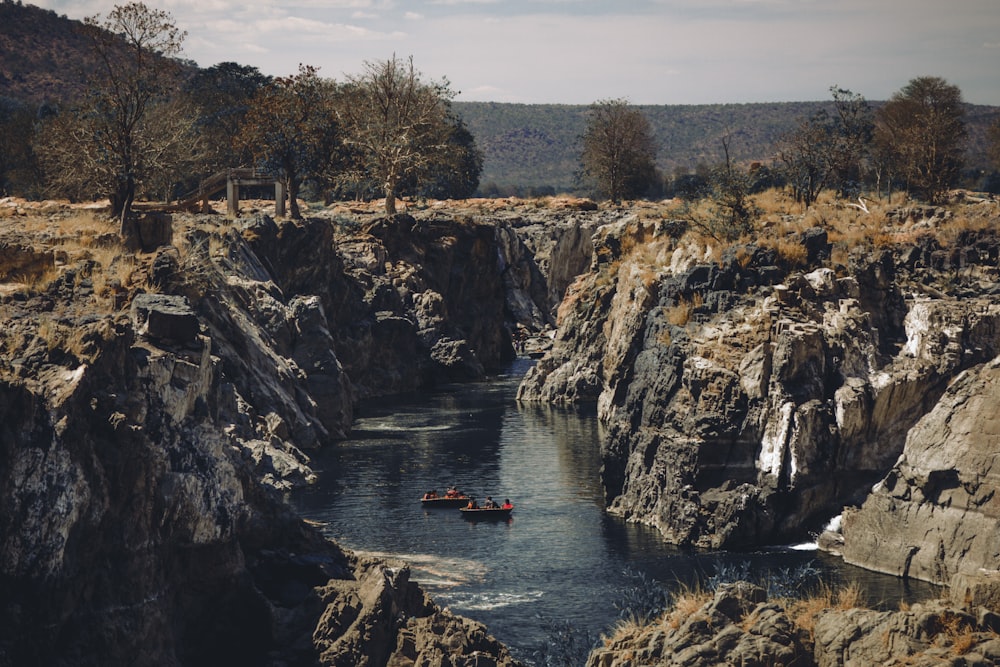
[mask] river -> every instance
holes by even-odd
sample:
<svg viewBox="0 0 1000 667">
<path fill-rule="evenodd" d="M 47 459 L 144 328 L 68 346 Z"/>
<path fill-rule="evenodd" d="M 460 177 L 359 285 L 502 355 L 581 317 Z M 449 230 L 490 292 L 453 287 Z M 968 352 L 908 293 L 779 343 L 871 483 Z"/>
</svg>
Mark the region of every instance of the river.
<svg viewBox="0 0 1000 667">
<path fill-rule="evenodd" d="M 757 577 L 815 570 L 830 584 L 858 580 L 871 599 L 891 605 L 936 594 L 932 587 L 863 571 L 804 545 L 742 553 L 681 550 L 664 543 L 653 530 L 622 521 L 606 513 L 599 472 L 601 428 L 593 411 L 516 404 L 514 397 L 519 380 L 532 362 L 520 359 L 504 374 L 480 383 L 449 386 L 429 394 L 368 402 L 361 409 L 350 438 L 322 452 L 312 461 L 320 481 L 292 495 L 292 501 L 302 516 L 324 523 L 326 533 L 350 550 L 399 558 L 411 564 L 412 575 L 443 607 L 482 622 L 521 659 L 530 663 L 536 651 L 557 642 L 555 631 L 572 629 L 571 641 L 591 641 L 612 627 L 626 607 L 646 604 L 648 596 L 634 593 L 658 585 L 668 590 L 697 585 L 716 574 L 746 567 Z M 419 501 L 424 492 L 433 488 L 442 493 L 449 484 L 482 498 L 510 499 L 516 506 L 508 522 L 471 522 L 457 510 L 424 510 Z"/>
</svg>

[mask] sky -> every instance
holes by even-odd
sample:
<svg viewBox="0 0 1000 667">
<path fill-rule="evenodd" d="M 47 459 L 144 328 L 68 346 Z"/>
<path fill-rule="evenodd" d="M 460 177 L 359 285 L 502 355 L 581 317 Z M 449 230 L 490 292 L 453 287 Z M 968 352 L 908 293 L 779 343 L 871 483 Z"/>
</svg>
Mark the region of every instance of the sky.
<svg viewBox="0 0 1000 667">
<path fill-rule="evenodd" d="M 182 56 L 204 67 L 227 61 L 254 66 L 267 75 L 294 75 L 300 63 L 319 67 L 319 75 L 338 80 L 363 72 L 364 63 L 411 57 L 425 81 L 448 80 L 457 100 L 523 103 L 588 104 L 598 100 L 624 99 L 633 104 L 701 104 L 829 100 L 831 86 L 840 86 L 873 101 L 887 99 L 917 76 L 937 76 L 960 88 L 967 103 L 1000 105 L 1000 0 L 266 0 L 251 2 L 228 0 L 144 0 L 147 6 L 169 12 L 179 28 L 187 32 Z M 105 14 L 118 3 L 95 0 L 25 0 L 74 19 Z"/>
</svg>

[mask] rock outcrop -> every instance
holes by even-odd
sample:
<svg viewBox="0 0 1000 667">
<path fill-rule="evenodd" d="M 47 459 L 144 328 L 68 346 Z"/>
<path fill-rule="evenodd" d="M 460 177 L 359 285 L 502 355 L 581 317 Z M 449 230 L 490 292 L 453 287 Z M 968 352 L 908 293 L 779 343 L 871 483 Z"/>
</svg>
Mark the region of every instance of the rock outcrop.
<svg viewBox="0 0 1000 667">
<path fill-rule="evenodd" d="M 595 264 L 570 289 L 562 306 L 554 348 L 526 377 L 518 392 L 519 401 L 594 402 L 610 430 L 604 453 L 604 479 L 612 512 L 656 526 L 671 542 L 717 548 L 736 548 L 801 539 L 847 505 L 859 504 L 902 453 L 907 433 L 937 402 L 953 377 L 1000 354 L 1000 308 L 995 301 L 997 241 L 990 233 L 962 239 L 963 250 L 944 257 L 933 238 L 896 252 L 863 250 L 851 255 L 848 265 L 832 265 L 826 231 L 810 228 L 776 245 L 735 244 L 724 250 L 691 243 L 671 223 L 630 219 L 602 227 L 595 236 Z M 959 261 L 968 273 L 960 289 L 961 301 L 932 286 L 943 265 L 952 274 Z"/>
<path fill-rule="evenodd" d="M 493 229 L 440 223 L 401 235 L 383 227 L 365 235 L 380 263 L 367 272 L 343 258 L 329 221 L 277 224 L 260 217 L 236 229 L 212 219 L 191 218 L 173 226 L 180 248 L 165 245 L 149 256 L 120 255 L 111 263 L 98 264 L 91 249 L 74 250 L 51 283 L 4 292 L 0 306 L 5 325 L 0 337 L 0 649 L 0 665 L 300 665 L 517 664 L 483 627 L 440 610 L 409 580 L 406 567 L 354 558 L 291 512 L 279 491 L 312 478 L 307 451 L 345 434 L 358 396 L 416 387 L 481 372 L 510 353 Z M 377 348 L 393 341 L 384 331 L 397 332 L 410 356 L 404 363 Z M 352 354 L 368 354 L 368 367 L 341 362 Z M 435 255 L 425 271 L 409 253 Z"/>
<path fill-rule="evenodd" d="M 753 584 L 738 582 L 721 586 L 707 601 L 693 609 L 676 608 L 658 620 L 639 627 L 624 627 L 590 654 L 586 667 L 630 667 L 637 664 L 653 667 L 713 667 L 723 665 L 782 665 L 800 667 L 832 667 L 888 664 L 921 666 L 948 665 L 961 666 L 992 665 L 1000 662 L 999 615 L 984 608 L 968 609 L 938 601 L 912 605 L 908 610 L 880 611 L 835 604 L 828 607 L 821 598 L 803 601 L 769 600 L 765 590 Z"/>
<path fill-rule="evenodd" d="M 1000 573 L 996 571 L 1000 542 L 1000 471 L 993 468 L 1000 445 L 1000 358 L 965 372 L 953 381 L 942 399 L 909 433 L 902 455 L 885 478 L 876 484 L 860 509 L 845 510 L 842 522 L 843 544 L 840 551 L 847 562 L 886 573 L 960 587 L 955 576 L 973 575 L 1000 582 Z"/>
<path fill-rule="evenodd" d="M 505 298 L 496 233 L 492 225 L 433 217 L 417 219 L 402 214 L 391 219 L 378 218 L 359 227 L 336 228 L 323 219 L 278 225 L 265 216 L 253 219 L 241 233 L 255 257 L 259 257 L 266 274 L 285 295 L 314 295 L 322 306 L 337 357 L 351 381 L 355 399 L 406 392 L 441 382 L 480 378 L 486 369 L 498 369 L 514 357 L 509 331 L 505 326 Z"/>
</svg>

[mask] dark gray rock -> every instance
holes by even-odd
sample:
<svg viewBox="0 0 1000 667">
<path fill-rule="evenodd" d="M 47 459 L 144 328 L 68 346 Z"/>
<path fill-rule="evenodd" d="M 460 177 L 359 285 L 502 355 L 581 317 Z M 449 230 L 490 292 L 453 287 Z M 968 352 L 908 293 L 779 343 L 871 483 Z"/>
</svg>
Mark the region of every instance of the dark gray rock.
<svg viewBox="0 0 1000 667">
<path fill-rule="evenodd" d="M 199 324 L 198 317 L 185 297 L 159 294 L 141 294 L 136 296 L 131 305 L 131 310 L 133 325 L 138 335 L 157 341 L 172 344 L 187 344 L 195 341 L 199 332 Z"/>
</svg>

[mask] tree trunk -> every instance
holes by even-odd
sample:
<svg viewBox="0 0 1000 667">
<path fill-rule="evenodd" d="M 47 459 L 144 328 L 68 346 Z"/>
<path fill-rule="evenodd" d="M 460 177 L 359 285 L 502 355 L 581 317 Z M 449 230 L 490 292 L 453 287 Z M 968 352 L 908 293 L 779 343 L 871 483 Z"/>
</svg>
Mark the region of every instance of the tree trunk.
<svg viewBox="0 0 1000 667">
<path fill-rule="evenodd" d="M 387 216 L 391 216 L 397 214 L 396 205 L 396 197 L 394 187 L 387 182 L 384 187 L 385 199 L 384 209 Z"/>
<path fill-rule="evenodd" d="M 135 240 L 136 233 L 131 209 L 135 193 L 135 180 L 129 177 L 124 183 L 120 184 L 117 191 L 111 196 L 112 217 L 120 219 L 120 236 L 126 247 L 130 247 L 131 242 Z"/>
<path fill-rule="evenodd" d="M 298 199 L 299 184 L 297 179 L 290 177 L 287 180 L 286 184 L 289 200 L 289 206 L 290 218 L 297 220 L 301 220 L 302 218 L 297 199 Z"/>
</svg>

